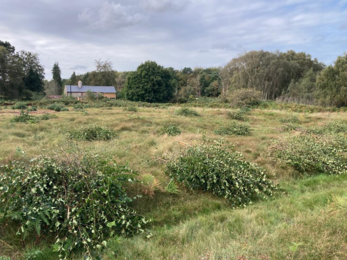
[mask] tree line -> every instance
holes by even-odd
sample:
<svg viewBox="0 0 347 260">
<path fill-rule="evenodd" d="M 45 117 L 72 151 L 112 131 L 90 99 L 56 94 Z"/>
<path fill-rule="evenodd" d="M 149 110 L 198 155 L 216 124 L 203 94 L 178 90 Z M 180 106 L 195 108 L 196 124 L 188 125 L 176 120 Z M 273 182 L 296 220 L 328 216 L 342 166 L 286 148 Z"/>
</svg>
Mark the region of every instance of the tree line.
<svg viewBox="0 0 347 260">
<path fill-rule="evenodd" d="M 176 70 L 172 68 L 165 68 L 152 61 L 148 61 L 140 65 L 136 71 L 130 71 L 120 72 L 113 69 L 111 61 L 95 60 L 95 70 L 77 76 L 75 72 L 67 79 L 62 79 L 59 64 L 55 63 L 52 70 L 53 77 L 51 81 L 44 80 L 44 71 L 36 54 L 24 51 L 16 52 L 14 47 L 10 43 L 0 41 L 0 98 L 13 99 L 26 99 L 35 98 L 38 94 L 62 95 L 63 85 L 76 85 L 80 79 L 84 85 L 107 86 L 115 86 L 119 97 L 134 101 L 159 102 L 184 102 L 188 100 L 203 97 L 220 97 L 224 99 L 231 99 L 233 92 L 244 89 L 260 91 L 263 100 L 272 100 L 329 106 L 347 106 L 347 53 L 337 58 L 333 65 L 327 66 L 310 55 L 304 52 L 297 52 L 290 50 L 286 52 L 254 51 L 246 52 L 231 60 L 227 65 L 220 67 L 203 68 L 199 67 L 193 68 L 186 67 L 180 70 Z"/>
</svg>

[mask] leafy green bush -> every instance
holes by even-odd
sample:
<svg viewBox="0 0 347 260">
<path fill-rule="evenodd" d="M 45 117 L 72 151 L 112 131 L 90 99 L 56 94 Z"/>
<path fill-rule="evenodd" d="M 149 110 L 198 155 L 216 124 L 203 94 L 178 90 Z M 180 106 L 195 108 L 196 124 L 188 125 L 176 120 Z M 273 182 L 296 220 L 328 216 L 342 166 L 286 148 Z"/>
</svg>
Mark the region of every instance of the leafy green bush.
<svg viewBox="0 0 347 260">
<path fill-rule="evenodd" d="M 229 98 L 231 106 L 234 107 L 254 106 L 256 106 L 260 104 L 262 99 L 262 95 L 260 91 L 253 89 L 243 88 L 245 89 L 239 89 L 232 92 Z"/>
<path fill-rule="evenodd" d="M 284 123 L 299 124 L 300 124 L 300 121 L 298 117 L 296 116 L 292 116 L 284 118 L 283 118 L 279 120 L 280 122 Z"/>
<path fill-rule="evenodd" d="M 138 111 L 137 107 L 133 106 L 127 106 L 129 107 L 124 107 L 123 110 L 126 111 L 134 112 L 138 112 Z"/>
<path fill-rule="evenodd" d="M 341 136 L 337 139 L 333 137 L 317 139 L 316 137 L 308 135 L 304 135 L 302 136 L 297 136 L 278 143 L 273 148 L 272 155 L 278 158 L 283 162 L 291 166 L 300 173 L 307 175 L 312 175 L 321 173 L 334 174 L 340 174 L 347 173 L 347 156 L 342 154 L 346 152 L 347 142 L 346 138 Z"/>
<path fill-rule="evenodd" d="M 28 109 L 29 112 L 33 111 L 37 111 L 37 106 L 32 106 L 29 108 Z"/>
<path fill-rule="evenodd" d="M 103 141 L 110 140 L 118 136 L 114 130 L 110 130 L 106 128 L 98 126 L 91 126 L 91 127 L 79 129 L 80 130 L 73 130 L 69 132 L 69 138 L 71 139 L 83 141 Z"/>
<path fill-rule="evenodd" d="M 30 234 L 35 234 L 38 239 L 52 235 L 57 237 L 53 246 L 55 252 L 59 252 L 59 258 L 68 257 L 75 249 L 82 248 L 86 249 L 86 256 L 90 257 L 93 250 L 101 249 L 106 246 L 106 240 L 109 236 L 124 235 L 129 236 L 143 232 L 143 226 L 148 222 L 127 205 L 133 200 L 127 196 L 125 188 L 135 182 L 137 174 L 127 166 L 118 165 L 115 161 L 106 161 L 97 156 L 83 155 L 82 157 L 74 155 L 69 155 L 64 158 L 46 157 L 42 156 L 32 159 L 29 164 L 27 162 L 13 161 L 7 165 L 0 165 L 0 211 L 3 215 L 2 220 L 10 218 L 18 222 L 20 226 L 18 232 L 25 240 Z"/>
<path fill-rule="evenodd" d="M 166 134 L 170 136 L 176 136 L 181 134 L 181 130 L 177 126 L 173 125 L 165 125 L 159 130 L 159 134 L 164 135 L 162 134 Z"/>
<path fill-rule="evenodd" d="M 26 112 L 22 109 L 19 116 L 16 116 L 10 120 L 12 122 L 19 123 L 37 123 L 41 120 L 37 117 L 33 116 L 29 114 L 29 111 L 26 111 Z"/>
<path fill-rule="evenodd" d="M 18 102 L 11 108 L 14 109 L 21 109 L 22 110 L 23 109 L 27 109 L 27 106 L 25 102 Z"/>
<path fill-rule="evenodd" d="M 278 188 L 266 177 L 264 170 L 254 164 L 248 162 L 243 159 L 241 154 L 236 152 L 231 147 L 231 151 L 225 148 L 221 141 L 211 144 L 205 141 L 202 145 L 188 148 L 180 157 L 175 160 L 170 161 L 167 165 L 166 173 L 175 180 L 182 183 L 190 189 L 197 189 L 211 192 L 214 194 L 225 198 L 231 202 L 233 206 L 245 205 L 250 203 L 253 199 L 261 197 L 265 199 L 272 196 L 274 191 Z"/>
<path fill-rule="evenodd" d="M 220 135 L 241 135 L 246 136 L 251 134 L 251 129 L 249 125 L 235 122 L 232 122 L 225 126 L 223 126 L 215 130 L 214 133 Z"/>
<path fill-rule="evenodd" d="M 246 121 L 248 120 L 246 116 L 245 117 L 245 112 L 243 112 L 240 110 L 236 112 L 228 112 L 227 117 L 228 115 L 228 118 L 235 120 L 242 121 Z"/>
<path fill-rule="evenodd" d="M 43 115 L 39 118 L 42 120 L 48 120 L 58 118 L 58 116 L 54 114 L 51 114 L 47 113 Z"/>
<path fill-rule="evenodd" d="M 334 134 L 343 133 L 347 133 L 347 122 L 342 121 L 339 121 L 335 122 L 329 123 L 323 126 L 316 127 L 308 129 L 307 132 L 310 133 L 318 135 L 327 134 Z"/>
<path fill-rule="evenodd" d="M 193 117 L 200 117 L 200 114 L 196 111 L 192 109 L 186 108 L 180 108 L 180 109 L 176 111 L 176 114 L 180 116 Z"/>
<path fill-rule="evenodd" d="M 65 104 L 54 103 L 52 104 L 48 106 L 47 105 L 47 109 L 53 110 L 57 112 L 64 111 L 68 111 L 70 110 L 63 105 Z"/>
</svg>

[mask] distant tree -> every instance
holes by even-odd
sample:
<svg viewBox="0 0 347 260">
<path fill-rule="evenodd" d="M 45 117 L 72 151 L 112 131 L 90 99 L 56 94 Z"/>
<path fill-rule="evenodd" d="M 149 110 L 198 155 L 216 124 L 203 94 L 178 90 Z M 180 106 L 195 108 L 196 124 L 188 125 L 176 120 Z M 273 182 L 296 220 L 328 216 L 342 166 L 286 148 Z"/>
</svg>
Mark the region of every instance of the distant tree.
<svg viewBox="0 0 347 260">
<path fill-rule="evenodd" d="M 117 74 L 112 68 L 112 62 L 108 60 L 104 61 L 100 60 L 95 60 L 96 70 L 90 73 L 89 78 L 89 83 L 90 85 L 103 86 L 114 86 L 116 81 Z"/>
<path fill-rule="evenodd" d="M 24 75 L 23 70 L 22 63 L 18 55 L 13 53 L 14 47 L 10 49 L 4 46 L 0 46 L 0 97 L 8 99 L 16 99 L 20 97 L 25 87 L 23 80 Z"/>
<path fill-rule="evenodd" d="M 70 82 L 68 82 L 72 85 L 77 85 L 78 82 L 77 77 L 75 73 L 74 71 L 70 78 Z"/>
<path fill-rule="evenodd" d="M 340 107 L 343 106 L 347 106 L 347 53 L 343 56 L 339 56 L 335 62 L 333 66 L 329 66 L 322 71 L 319 75 L 317 79 L 317 98 L 321 105 L 332 106 L 336 106 Z"/>
<path fill-rule="evenodd" d="M 37 92 L 43 92 L 44 90 L 44 69 L 40 63 L 39 59 L 37 54 L 34 54 L 30 52 L 21 51 L 20 53 L 19 51 L 19 57 L 22 63 L 24 74 L 23 80 L 25 84 L 25 88 L 30 91 Z"/>
<path fill-rule="evenodd" d="M 56 62 L 53 67 L 52 71 L 53 77 L 53 79 L 58 87 L 58 91 L 57 91 L 59 95 L 62 93 L 62 83 L 61 72 L 58 62 Z"/>
<path fill-rule="evenodd" d="M 151 61 L 147 61 L 139 66 L 136 71 L 129 74 L 127 78 L 126 85 L 126 98 L 133 101 L 156 102 L 168 102 L 173 96 L 175 89 L 173 82 L 173 75 L 171 69 L 166 69 L 155 62 Z"/>
<path fill-rule="evenodd" d="M 15 53 L 15 47 L 10 44 L 10 43 L 6 41 L 4 42 L 0 40 L 0 46 L 2 46 L 6 48 L 8 52 L 8 53 L 13 54 Z"/>
</svg>

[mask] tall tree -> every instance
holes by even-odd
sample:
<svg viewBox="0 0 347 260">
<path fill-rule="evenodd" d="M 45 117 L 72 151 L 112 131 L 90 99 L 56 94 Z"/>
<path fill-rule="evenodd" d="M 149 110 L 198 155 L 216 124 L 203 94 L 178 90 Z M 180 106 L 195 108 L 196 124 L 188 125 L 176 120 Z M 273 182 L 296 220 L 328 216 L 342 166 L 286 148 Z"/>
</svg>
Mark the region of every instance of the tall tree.
<svg viewBox="0 0 347 260">
<path fill-rule="evenodd" d="M 77 85 L 78 82 L 77 77 L 74 71 L 70 78 L 70 84 L 73 85 Z"/>
<path fill-rule="evenodd" d="M 52 72 L 53 76 L 53 80 L 54 80 L 58 88 L 57 92 L 59 93 L 56 93 L 60 95 L 62 92 L 62 83 L 61 72 L 58 62 L 56 62 L 53 67 Z"/>
<path fill-rule="evenodd" d="M 20 58 L 10 50 L 4 46 L 0 46 L 0 97 L 10 99 L 20 98 L 21 95 L 24 89 L 24 85 L 23 78 L 24 75 Z"/>
<path fill-rule="evenodd" d="M 90 85 L 101 86 L 113 86 L 116 84 L 117 72 L 113 71 L 112 66 L 112 62 L 108 60 L 104 61 L 100 60 L 95 60 L 96 70 L 90 73 L 89 78 L 89 83 Z"/>
<path fill-rule="evenodd" d="M 170 69 L 166 69 L 155 62 L 151 61 L 147 61 L 139 66 L 136 71 L 129 74 L 127 78 L 126 85 L 126 95 L 127 99 L 134 101 L 155 102 L 166 102 L 170 100 L 173 96 L 174 91 L 173 78 L 173 74 Z"/>
<path fill-rule="evenodd" d="M 23 80 L 25 84 L 25 88 L 31 91 L 38 92 L 43 92 L 44 90 L 44 69 L 40 63 L 39 59 L 37 54 L 34 54 L 30 52 L 22 51 L 20 52 L 19 53 L 19 57 L 22 63 L 24 74 Z"/>
</svg>

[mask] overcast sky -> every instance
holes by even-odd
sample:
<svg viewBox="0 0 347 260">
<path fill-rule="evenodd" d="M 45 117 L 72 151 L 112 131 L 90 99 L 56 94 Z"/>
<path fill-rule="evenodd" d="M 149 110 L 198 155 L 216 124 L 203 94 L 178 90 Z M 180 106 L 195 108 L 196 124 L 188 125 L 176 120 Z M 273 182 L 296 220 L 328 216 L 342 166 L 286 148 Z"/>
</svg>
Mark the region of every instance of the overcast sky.
<svg viewBox="0 0 347 260">
<path fill-rule="evenodd" d="M 37 53 L 45 69 L 47 80 L 52 78 L 51 70 L 55 61 L 59 63 L 63 78 L 69 78 L 74 70 L 78 75 L 95 69 L 94 60 L 99 59 L 112 61 L 114 70 L 122 71 L 133 70 L 146 60 L 152 60 L 164 66 L 173 68 L 222 66 L 241 53 L 251 50 L 285 51 L 291 49 L 297 51 L 305 51 L 326 64 L 330 64 L 347 50 L 347 0 L 284 0 L 278 1 L 250 0 L 71 0 L 0 0 L 0 40 L 9 42 L 16 47 L 16 51 L 23 50 Z"/>
</svg>

